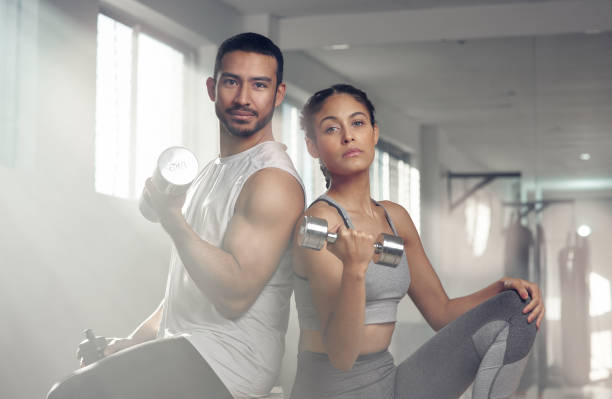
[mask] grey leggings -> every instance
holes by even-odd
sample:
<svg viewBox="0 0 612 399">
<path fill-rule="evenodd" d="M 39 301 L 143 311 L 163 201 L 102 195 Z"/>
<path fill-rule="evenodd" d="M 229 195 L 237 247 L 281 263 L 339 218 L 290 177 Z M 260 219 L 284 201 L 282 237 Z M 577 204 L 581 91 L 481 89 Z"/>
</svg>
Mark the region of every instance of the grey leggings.
<svg viewBox="0 0 612 399">
<path fill-rule="evenodd" d="M 297 375 L 290 399 L 340 398 L 387 399 L 448 399 L 457 398 L 474 382 L 472 399 L 505 398 L 511 396 L 518 386 L 529 353 L 536 335 L 535 323 L 528 324 L 522 310 L 526 304 L 515 291 L 505 291 L 466 313 L 442 329 L 401 364 L 395 366 L 391 355 L 388 351 L 360 356 L 351 370 L 347 372 L 339 371 L 332 366 L 326 354 L 302 352 L 298 355 Z"/>
</svg>

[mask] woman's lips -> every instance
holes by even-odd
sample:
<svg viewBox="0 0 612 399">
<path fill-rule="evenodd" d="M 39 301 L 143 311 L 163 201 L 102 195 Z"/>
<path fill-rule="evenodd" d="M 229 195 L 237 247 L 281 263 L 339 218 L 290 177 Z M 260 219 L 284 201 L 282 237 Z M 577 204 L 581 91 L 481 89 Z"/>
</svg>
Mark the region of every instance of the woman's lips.
<svg viewBox="0 0 612 399">
<path fill-rule="evenodd" d="M 343 156 L 344 158 L 348 158 L 357 156 L 362 153 L 362 151 L 358 149 L 350 149 L 344 153 Z"/>
</svg>

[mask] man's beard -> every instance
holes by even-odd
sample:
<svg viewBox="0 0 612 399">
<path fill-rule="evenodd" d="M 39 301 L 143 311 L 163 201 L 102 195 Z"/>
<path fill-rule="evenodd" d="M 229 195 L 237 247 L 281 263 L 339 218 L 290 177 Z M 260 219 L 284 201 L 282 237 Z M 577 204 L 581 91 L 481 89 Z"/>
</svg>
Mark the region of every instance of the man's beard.
<svg viewBox="0 0 612 399">
<path fill-rule="evenodd" d="M 251 136 L 259 131 L 269 123 L 273 117 L 274 107 L 262 118 L 258 120 L 252 129 L 244 128 L 240 128 L 240 126 L 232 125 L 228 122 L 228 114 L 234 111 L 240 110 L 253 113 L 256 118 L 259 114 L 257 112 L 246 107 L 236 106 L 227 109 L 223 112 L 216 104 L 215 108 L 216 114 L 219 119 L 228 132 L 234 136 L 241 137 L 247 137 Z"/>
</svg>

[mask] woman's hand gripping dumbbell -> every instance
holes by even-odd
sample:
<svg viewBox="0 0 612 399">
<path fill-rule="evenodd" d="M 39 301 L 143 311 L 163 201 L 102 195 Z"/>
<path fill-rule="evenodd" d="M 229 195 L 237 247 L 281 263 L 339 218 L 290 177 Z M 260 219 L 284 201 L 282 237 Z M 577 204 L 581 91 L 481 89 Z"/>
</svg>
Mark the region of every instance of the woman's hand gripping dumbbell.
<svg viewBox="0 0 612 399">
<path fill-rule="evenodd" d="M 322 249 L 326 242 L 333 244 L 338 240 L 338 235 L 335 233 L 328 232 L 328 225 L 326 220 L 310 216 L 304 216 L 299 228 L 298 237 L 298 244 L 303 247 L 318 250 Z M 376 264 L 394 267 L 398 264 L 403 254 L 404 248 L 403 239 L 397 236 L 381 233 L 374 244 L 374 255 L 372 259 Z"/>
</svg>

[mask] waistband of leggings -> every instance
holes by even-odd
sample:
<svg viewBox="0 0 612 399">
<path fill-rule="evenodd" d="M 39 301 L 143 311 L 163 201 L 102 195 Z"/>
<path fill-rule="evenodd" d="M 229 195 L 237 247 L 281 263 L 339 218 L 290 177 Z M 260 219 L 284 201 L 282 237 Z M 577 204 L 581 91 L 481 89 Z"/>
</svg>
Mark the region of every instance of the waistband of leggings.
<svg viewBox="0 0 612 399">
<path fill-rule="evenodd" d="M 377 352 L 362 354 L 357 357 L 356 362 L 365 362 L 370 361 L 387 356 L 391 356 L 390 352 L 385 348 L 384 350 Z M 298 357 L 307 357 L 314 358 L 320 360 L 329 360 L 328 354 L 324 353 L 310 351 L 306 350 L 298 353 Z"/>
</svg>

